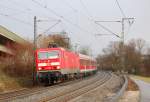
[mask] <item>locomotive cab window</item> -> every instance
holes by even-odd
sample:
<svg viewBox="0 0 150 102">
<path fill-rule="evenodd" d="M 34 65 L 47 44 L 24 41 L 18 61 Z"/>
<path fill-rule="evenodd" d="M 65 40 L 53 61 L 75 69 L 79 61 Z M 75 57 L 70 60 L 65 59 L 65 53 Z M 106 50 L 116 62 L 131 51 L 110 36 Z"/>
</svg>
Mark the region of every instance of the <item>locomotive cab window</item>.
<svg viewBox="0 0 150 102">
<path fill-rule="evenodd" d="M 59 51 L 50 51 L 52 52 L 48 52 L 48 58 L 59 58 Z"/>
<path fill-rule="evenodd" d="M 59 51 L 51 51 L 49 52 L 39 52 L 38 55 L 38 59 L 48 59 L 59 58 Z"/>
<path fill-rule="evenodd" d="M 47 59 L 47 52 L 39 52 L 38 55 L 38 59 Z"/>
</svg>

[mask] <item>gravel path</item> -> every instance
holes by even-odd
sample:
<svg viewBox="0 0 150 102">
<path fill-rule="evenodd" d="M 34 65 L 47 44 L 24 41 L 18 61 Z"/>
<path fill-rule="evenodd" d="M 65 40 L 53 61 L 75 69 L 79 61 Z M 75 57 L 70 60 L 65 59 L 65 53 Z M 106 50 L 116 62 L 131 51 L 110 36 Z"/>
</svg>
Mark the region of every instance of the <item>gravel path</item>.
<svg viewBox="0 0 150 102">
<path fill-rule="evenodd" d="M 135 80 L 135 81 L 139 87 L 140 88 L 141 96 L 141 100 L 139 101 L 144 102 L 150 102 L 150 84 L 140 80 Z"/>
</svg>

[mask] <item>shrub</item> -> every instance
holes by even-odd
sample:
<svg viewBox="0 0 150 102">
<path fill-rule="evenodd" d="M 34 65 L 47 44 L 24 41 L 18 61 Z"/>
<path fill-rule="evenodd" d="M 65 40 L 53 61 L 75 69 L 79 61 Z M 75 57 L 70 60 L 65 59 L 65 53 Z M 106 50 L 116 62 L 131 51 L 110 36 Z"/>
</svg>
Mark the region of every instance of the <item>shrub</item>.
<svg viewBox="0 0 150 102">
<path fill-rule="evenodd" d="M 14 44 L 16 45 L 13 45 L 12 48 L 14 49 L 13 53 L 14 51 L 14 55 L 12 56 L 7 57 L 2 61 L 4 61 L 3 63 L 5 67 L 2 69 L 4 73 L 5 73 L 11 76 L 18 77 L 18 76 L 23 77 L 30 77 L 32 74 L 33 64 L 34 60 L 33 62 L 34 55 L 33 48 L 32 44 L 18 45 Z"/>
</svg>

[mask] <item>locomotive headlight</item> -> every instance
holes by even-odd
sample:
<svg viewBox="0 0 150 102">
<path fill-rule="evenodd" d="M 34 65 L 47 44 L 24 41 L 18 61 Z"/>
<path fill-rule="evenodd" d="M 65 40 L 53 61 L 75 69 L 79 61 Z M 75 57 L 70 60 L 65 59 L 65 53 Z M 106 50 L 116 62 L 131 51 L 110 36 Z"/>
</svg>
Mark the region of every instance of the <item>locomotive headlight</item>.
<svg viewBox="0 0 150 102">
<path fill-rule="evenodd" d="M 52 62 L 51 65 L 60 65 L 60 62 Z"/>
<path fill-rule="evenodd" d="M 40 70 L 43 69 L 39 67 L 38 69 Z"/>
<path fill-rule="evenodd" d="M 57 69 L 60 69 L 60 66 L 57 66 Z"/>
<path fill-rule="evenodd" d="M 38 63 L 38 66 L 47 66 L 47 63 Z"/>
</svg>

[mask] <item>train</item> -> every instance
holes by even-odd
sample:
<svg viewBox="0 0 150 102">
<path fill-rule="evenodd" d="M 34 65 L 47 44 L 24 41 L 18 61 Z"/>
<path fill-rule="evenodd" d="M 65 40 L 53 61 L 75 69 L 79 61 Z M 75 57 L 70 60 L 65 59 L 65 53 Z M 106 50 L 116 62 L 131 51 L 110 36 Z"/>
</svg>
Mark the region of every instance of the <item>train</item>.
<svg viewBox="0 0 150 102">
<path fill-rule="evenodd" d="M 86 76 L 95 74 L 97 72 L 96 61 L 96 60 L 91 57 L 87 55 L 81 54 L 76 52 L 70 51 L 64 48 L 60 47 L 53 47 L 49 48 L 37 49 L 35 53 L 36 70 L 36 74 L 38 81 L 38 82 L 43 83 L 46 85 L 53 84 L 57 82 L 60 82 L 68 79 L 79 78 Z"/>
</svg>

